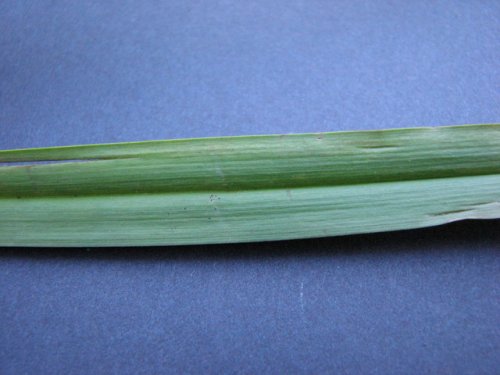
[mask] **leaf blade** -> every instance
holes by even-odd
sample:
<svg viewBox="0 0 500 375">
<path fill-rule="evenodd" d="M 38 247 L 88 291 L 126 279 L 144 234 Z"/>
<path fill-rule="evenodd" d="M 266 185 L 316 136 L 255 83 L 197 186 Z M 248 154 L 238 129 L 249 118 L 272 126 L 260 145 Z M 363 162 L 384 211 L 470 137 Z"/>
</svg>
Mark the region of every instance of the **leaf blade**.
<svg viewBox="0 0 500 375">
<path fill-rule="evenodd" d="M 20 167 L 0 167 L 0 243 L 4 246 L 108 246 L 167 245 L 277 240 L 417 228 L 470 218 L 500 218 L 500 125 L 480 125 L 442 128 L 390 130 L 377 133 L 365 132 L 289 136 L 293 142 L 286 143 L 281 136 L 237 137 L 133 144 L 135 159 L 131 158 L 130 144 L 122 145 L 128 154 L 108 151 L 107 156 L 121 157 L 102 161 Z M 1 151 L 0 160 L 28 160 L 24 152 Z M 41 156 L 31 154 L 29 159 L 45 159 L 53 153 L 61 157 L 61 149 L 44 149 Z M 153 190 L 139 184 L 151 182 L 152 169 L 161 178 Z M 65 158 L 82 157 L 81 151 L 64 149 Z M 88 156 L 102 156 L 107 146 L 94 146 L 102 150 L 93 154 L 86 150 Z M 330 137 L 334 145 L 316 146 Z M 201 150 L 212 150 L 209 158 L 204 154 Z M 183 168 L 165 168 L 180 163 Z M 397 149 L 389 142 L 399 142 Z M 360 143 L 365 149 L 360 157 Z M 137 176 L 141 167 L 147 171 Z M 177 186 L 172 181 L 183 179 Z"/>
</svg>

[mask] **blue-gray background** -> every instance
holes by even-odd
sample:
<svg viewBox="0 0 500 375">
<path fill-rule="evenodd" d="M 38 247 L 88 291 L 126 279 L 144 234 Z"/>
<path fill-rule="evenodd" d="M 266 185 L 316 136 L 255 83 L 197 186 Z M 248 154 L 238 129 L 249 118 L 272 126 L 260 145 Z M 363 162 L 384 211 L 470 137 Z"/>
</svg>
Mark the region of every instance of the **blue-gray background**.
<svg viewBox="0 0 500 375">
<path fill-rule="evenodd" d="M 188 137 L 321 131 L 494 122 L 500 122 L 500 1 L 137 1 L 1 1 L 0 6 L 0 149 Z M 0 249 L 0 374 L 12 374 L 269 373 L 409 373 L 492 374 L 500 372 L 500 221 L 482 221 L 406 232 L 275 243 L 146 249 Z"/>
</svg>

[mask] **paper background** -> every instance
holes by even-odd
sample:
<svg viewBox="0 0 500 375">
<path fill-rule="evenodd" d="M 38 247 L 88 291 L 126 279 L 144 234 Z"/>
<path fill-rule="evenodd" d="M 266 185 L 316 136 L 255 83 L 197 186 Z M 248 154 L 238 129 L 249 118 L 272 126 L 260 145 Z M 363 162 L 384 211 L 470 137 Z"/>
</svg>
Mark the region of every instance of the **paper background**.
<svg viewBox="0 0 500 375">
<path fill-rule="evenodd" d="M 142 1 L 4 1 L 0 3 L 0 149 L 205 136 L 281 133 L 500 122 L 500 3 L 496 1 Z M 454 224 L 438 228 L 385 234 L 257 244 L 164 248 L 102 249 L 0 249 L 0 374 L 299 373 L 447 374 L 495 374 L 500 370 L 500 220 Z"/>
</svg>

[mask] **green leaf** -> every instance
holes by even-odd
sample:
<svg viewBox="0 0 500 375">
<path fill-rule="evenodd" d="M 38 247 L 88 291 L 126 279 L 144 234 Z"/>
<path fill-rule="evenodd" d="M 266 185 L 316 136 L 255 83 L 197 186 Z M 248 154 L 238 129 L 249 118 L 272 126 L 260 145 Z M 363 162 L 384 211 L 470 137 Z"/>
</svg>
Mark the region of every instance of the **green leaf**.
<svg viewBox="0 0 500 375">
<path fill-rule="evenodd" d="M 500 218 L 500 124 L 287 135 L 209 138 L 0 151 L 0 220 L 0 246 L 129 246 L 219 243 L 319 237 L 426 227 L 464 219 Z M 30 165 L 11 165 L 20 162 Z"/>
</svg>

